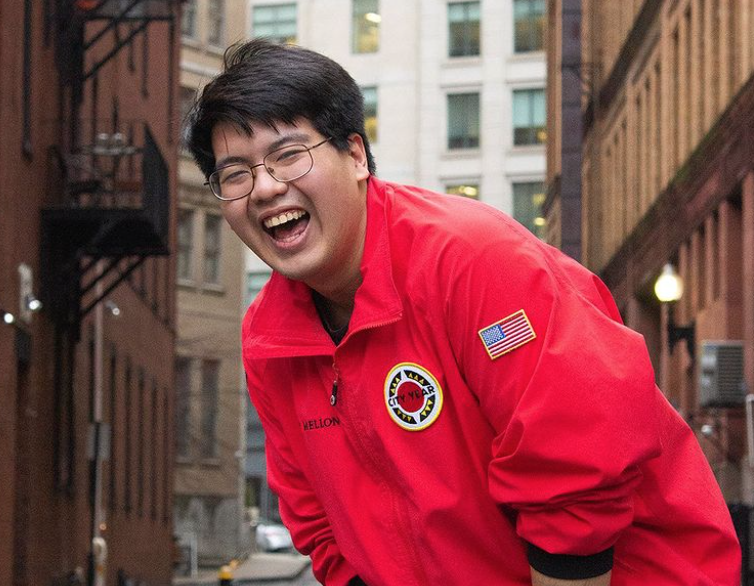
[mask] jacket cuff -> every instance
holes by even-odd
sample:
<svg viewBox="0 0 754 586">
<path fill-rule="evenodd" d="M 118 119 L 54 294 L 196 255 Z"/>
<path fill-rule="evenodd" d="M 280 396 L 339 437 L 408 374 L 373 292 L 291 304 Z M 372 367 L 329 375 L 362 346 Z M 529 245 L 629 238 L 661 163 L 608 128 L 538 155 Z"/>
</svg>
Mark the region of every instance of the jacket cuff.
<svg viewBox="0 0 754 586">
<path fill-rule="evenodd" d="M 552 554 L 528 542 L 527 547 L 527 555 L 530 566 L 541 574 L 553 578 L 566 580 L 587 579 L 603 575 L 612 569 L 613 563 L 613 547 L 593 555 L 583 556 L 563 554 Z"/>
</svg>

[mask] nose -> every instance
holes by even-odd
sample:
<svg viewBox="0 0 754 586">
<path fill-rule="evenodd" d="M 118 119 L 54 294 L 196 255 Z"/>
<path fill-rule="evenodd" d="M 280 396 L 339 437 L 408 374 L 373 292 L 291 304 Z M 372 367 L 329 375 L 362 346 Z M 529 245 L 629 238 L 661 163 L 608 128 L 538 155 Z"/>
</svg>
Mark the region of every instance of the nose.
<svg viewBox="0 0 754 586">
<path fill-rule="evenodd" d="M 286 192 L 288 187 L 287 183 L 282 182 L 275 180 L 265 167 L 259 166 L 254 181 L 254 187 L 248 199 L 250 204 L 263 204 Z"/>
</svg>

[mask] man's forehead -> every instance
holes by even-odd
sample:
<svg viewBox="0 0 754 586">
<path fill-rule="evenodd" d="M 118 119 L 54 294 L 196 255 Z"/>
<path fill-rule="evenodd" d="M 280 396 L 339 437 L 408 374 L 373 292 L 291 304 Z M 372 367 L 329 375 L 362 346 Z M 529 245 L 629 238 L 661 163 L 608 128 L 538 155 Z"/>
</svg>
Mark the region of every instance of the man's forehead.
<svg viewBox="0 0 754 586">
<path fill-rule="evenodd" d="M 228 154 L 250 157 L 261 157 L 271 150 L 296 142 L 307 143 L 317 137 L 318 133 L 308 121 L 304 120 L 293 124 L 281 122 L 274 125 L 257 122 L 249 124 L 249 131 L 229 122 L 218 122 L 212 130 L 212 149 L 217 160 Z"/>
<path fill-rule="evenodd" d="M 309 141 L 318 134 L 308 120 L 303 119 L 293 123 L 280 122 L 268 123 L 253 121 L 247 124 L 248 130 L 230 122 L 218 122 L 213 128 L 212 134 L 214 150 L 228 150 L 233 145 L 241 144 L 248 148 L 273 148 L 295 141 Z"/>
</svg>

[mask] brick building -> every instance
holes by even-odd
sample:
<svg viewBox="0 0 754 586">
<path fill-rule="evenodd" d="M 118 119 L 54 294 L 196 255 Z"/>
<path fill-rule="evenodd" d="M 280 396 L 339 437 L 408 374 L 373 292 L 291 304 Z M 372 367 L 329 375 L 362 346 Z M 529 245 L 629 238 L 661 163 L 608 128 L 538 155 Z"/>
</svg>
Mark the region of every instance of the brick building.
<svg viewBox="0 0 754 586">
<path fill-rule="evenodd" d="M 600 0 L 551 0 L 549 7 L 550 46 L 548 51 L 550 75 L 556 77 L 549 88 L 551 108 L 547 205 L 552 242 L 567 225 L 559 217 L 563 190 L 572 185 L 564 149 L 567 133 L 562 129 L 577 117 L 583 126 L 581 173 L 581 261 L 604 279 L 614 295 L 627 324 L 645 335 L 662 390 L 694 429 L 730 504 L 754 501 L 751 467 L 747 459 L 745 401 L 754 381 L 754 144 L 751 138 L 754 126 L 754 3 L 749 0 Z M 684 294 L 674 303 L 660 303 L 652 287 L 667 264 L 672 265 L 684 283 Z M 566 102 L 573 104 L 574 96 L 565 91 L 576 75 L 582 106 L 566 115 Z M 581 53 L 569 62 L 563 56 L 567 42 L 580 31 Z M 728 357 L 726 364 L 709 353 L 712 349 Z"/>
<path fill-rule="evenodd" d="M 91 583 L 100 574 L 111 584 L 169 585 L 172 562 L 172 438 L 175 289 L 172 258 L 174 193 L 176 184 L 178 0 L 72 0 L 43 2 L 0 0 L 0 62 L 4 74 L 0 90 L 0 189 L 2 193 L 0 233 L 0 402 L 0 584 L 38 586 Z M 92 562 L 101 545 L 107 548 L 106 566 Z"/>
</svg>

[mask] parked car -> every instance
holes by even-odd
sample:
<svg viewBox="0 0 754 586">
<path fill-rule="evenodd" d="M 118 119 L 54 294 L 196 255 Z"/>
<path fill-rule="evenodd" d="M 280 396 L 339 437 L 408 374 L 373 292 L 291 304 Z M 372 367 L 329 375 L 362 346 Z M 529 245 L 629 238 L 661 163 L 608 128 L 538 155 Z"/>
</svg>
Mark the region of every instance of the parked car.
<svg viewBox="0 0 754 586">
<path fill-rule="evenodd" d="M 259 550 L 269 552 L 289 551 L 293 549 L 292 539 L 290 533 L 286 527 L 278 522 L 267 520 L 260 520 L 257 524 L 255 530 L 255 536 L 257 545 Z"/>
</svg>

